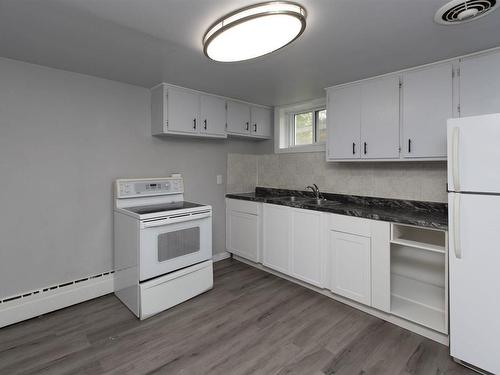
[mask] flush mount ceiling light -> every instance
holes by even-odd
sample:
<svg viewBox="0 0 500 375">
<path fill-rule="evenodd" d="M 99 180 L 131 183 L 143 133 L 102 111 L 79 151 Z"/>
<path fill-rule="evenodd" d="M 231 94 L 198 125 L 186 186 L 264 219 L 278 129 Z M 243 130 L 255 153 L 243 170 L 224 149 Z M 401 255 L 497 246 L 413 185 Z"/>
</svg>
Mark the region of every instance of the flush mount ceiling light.
<svg viewBox="0 0 500 375">
<path fill-rule="evenodd" d="M 229 14 L 219 19 L 208 29 L 203 38 L 203 49 L 206 56 L 213 60 L 224 62 L 232 62 L 252 59 L 272 52 L 284 47 L 299 37 L 303 32 L 306 26 L 306 12 L 304 8 L 297 4 L 285 1 L 274 1 L 261 3 L 243 8 Z"/>
<path fill-rule="evenodd" d="M 486 15 L 497 8 L 497 0 L 452 0 L 439 9 L 436 13 L 434 19 L 438 24 L 451 25 L 472 21 Z"/>
</svg>

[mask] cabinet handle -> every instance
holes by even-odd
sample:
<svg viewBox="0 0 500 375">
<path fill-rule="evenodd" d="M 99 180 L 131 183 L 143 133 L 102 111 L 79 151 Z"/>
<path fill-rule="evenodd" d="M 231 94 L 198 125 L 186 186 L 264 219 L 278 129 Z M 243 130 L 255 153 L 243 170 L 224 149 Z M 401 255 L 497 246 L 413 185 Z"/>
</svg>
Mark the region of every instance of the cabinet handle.
<svg viewBox="0 0 500 375">
<path fill-rule="evenodd" d="M 207 127 L 207 119 L 205 119 L 204 122 L 204 128 L 206 131 Z"/>
<path fill-rule="evenodd" d="M 249 122 L 246 122 L 246 129 L 244 129 L 248 131 L 249 129 Z"/>
<path fill-rule="evenodd" d="M 193 121 L 193 129 L 196 129 L 196 118 L 194 118 Z"/>
<path fill-rule="evenodd" d="M 257 125 L 255 122 L 254 127 L 254 132 L 257 132 Z"/>
<path fill-rule="evenodd" d="M 352 146 L 352 152 L 354 156 L 356 152 L 355 149 L 355 145 L 356 145 L 353 141 Z"/>
<path fill-rule="evenodd" d="M 408 139 L 408 153 L 411 153 L 411 139 Z"/>
<path fill-rule="evenodd" d="M 366 156 L 367 152 L 367 144 L 368 143 L 364 142 L 364 153 Z"/>
</svg>

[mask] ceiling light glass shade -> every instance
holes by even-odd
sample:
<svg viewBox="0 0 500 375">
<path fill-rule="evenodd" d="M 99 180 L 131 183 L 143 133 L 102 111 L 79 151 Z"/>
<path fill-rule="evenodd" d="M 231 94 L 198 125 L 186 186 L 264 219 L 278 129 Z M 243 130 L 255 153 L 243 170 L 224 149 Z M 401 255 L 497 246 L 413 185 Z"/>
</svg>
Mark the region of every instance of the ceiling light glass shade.
<svg viewBox="0 0 500 375">
<path fill-rule="evenodd" d="M 224 62 L 232 62 L 246 60 L 265 55 L 284 47 L 300 36 L 306 27 L 306 10 L 295 3 L 276 1 L 258 4 L 238 10 L 225 16 L 214 23 L 205 34 L 203 41 L 204 52 L 207 57 L 214 60 Z"/>
</svg>

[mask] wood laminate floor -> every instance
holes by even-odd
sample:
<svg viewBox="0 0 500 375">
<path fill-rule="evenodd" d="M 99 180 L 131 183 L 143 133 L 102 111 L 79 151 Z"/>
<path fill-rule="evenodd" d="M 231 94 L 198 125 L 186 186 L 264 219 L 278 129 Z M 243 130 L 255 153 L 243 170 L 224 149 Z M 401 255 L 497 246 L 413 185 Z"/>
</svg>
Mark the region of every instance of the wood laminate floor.
<svg viewBox="0 0 500 375">
<path fill-rule="evenodd" d="M 140 323 L 112 294 L 8 327 L 0 330 L 0 374 L 183 374 L 187 375 L 208 374 L 308 374 L 473 374 L 469 370 L 454 363 L 448 355 L 448 348 L 307 289 L 234 260 L 225 260 L 215 264 L 215 289 Z"/>
</svg>

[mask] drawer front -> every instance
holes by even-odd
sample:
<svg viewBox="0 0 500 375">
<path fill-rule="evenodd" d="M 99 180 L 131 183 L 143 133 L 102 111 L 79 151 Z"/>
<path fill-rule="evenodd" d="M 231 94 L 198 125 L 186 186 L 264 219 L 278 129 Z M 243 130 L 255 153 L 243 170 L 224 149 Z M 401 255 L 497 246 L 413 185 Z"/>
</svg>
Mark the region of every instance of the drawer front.
<svg viewBox="0 0 500 375">
<path fill-rule="evenodd" d="M 261 203 L 259 202 L 254 202 L 241 200 L 231 199 L 226 199 L 226 206 L 228 210 L 235 211 L 243 212 L 248 214 L 259 215 L 260 213 L 260 209 Z"/>
<path fill-rule="evenodd" d="M 335 214 L 330 214 L 328 222 L 328 230 L 334 230 L 340 232 L 348 233 L 367 237 L 371 237 L 371 221 L 367 219 Z"/>
<path fill-rule="evenodd" d="M 206 291 L 213 287 L 213 270 L 212 261 L 210 260 L 157 278 L 140 284 L 140 320 L 144 319 L 170 308 Z"/>
</svg>

